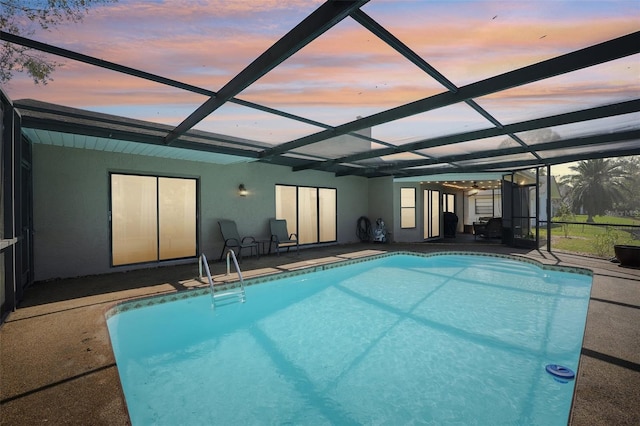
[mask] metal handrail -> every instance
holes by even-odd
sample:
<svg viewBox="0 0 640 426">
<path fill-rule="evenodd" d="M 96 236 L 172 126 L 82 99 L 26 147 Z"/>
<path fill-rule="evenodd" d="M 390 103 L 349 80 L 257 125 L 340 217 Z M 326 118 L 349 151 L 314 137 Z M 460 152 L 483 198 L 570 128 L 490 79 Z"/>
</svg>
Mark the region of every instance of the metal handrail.
<svg viewBox="0 0 640 426">
<path fill-rule="evenodd" d="M 227 265 L 226 274 L 227 276 L 230 275 L 230 257 L 232 257 L 236 271 L 238 274 L 240 282 L 242 287 L 244 287 L 243 278 L 235 253 L 233 250 L 228 250 L 226 258 L 226 267 Z"/>
<path fill-rule="evenodd" d="M 205 254 L 203 252 L 199 259 L 199 271 L 200 279 L 202 279 L 202 268 L 204 263 L 205 270 L 210 287 L 210 291 L 212 302 L 212 308 L 216 307 L 215 306 L 214 291 L 214 285 L 213 281 Z"/>
<path fill-rule="evenodd" d="M 238 274 L 240 286 L 239 287 L 239 296 L 240 302 L 245 303 L 246 299 L 245 289 L 243 276 L 240 268 L 234 251 L 230 249 L 227 253 L 226 259 L 227 265 L 227 271 L 226 276 L 230 275 L 230 257 L 232 258 L 237 274 Z"/>
<path fill-rule="evenodd" d="M 215 309 L 215 303 L 216 297 L 225 297 L 233 295 L 238 295 L 239 301 L 244 303 L 246 300 L 244 281 L 241 270 L 240 270 L 237 259 L 233 250 L 229 250 L 227 253 L 227 275 L 230 275 L 230 258 L 233 258 L 234 265 L 238 274 L 240 284 L 237 290 L 233 291 L 222 292 L 217 295 L 215 293 L 213 281 L 206 257 L 203 252 L 199 259 L 199 272 L 201 280 L 202 278 L 202 268 L 203 264 L 206 273 L 210 288 L 210 292 L 212 300 L 212 308 Z"/>
</svg>

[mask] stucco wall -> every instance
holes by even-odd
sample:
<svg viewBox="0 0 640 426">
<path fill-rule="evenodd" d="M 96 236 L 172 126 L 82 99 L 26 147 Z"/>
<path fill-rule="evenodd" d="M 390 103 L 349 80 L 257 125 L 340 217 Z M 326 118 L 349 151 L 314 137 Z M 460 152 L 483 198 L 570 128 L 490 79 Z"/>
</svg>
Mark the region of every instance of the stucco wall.
<svg viewBox="0 0 640 426">
<path fill-rule="evenodd" d="M 376 228 L 376 220 L 381 217 L 385 223 L 386 228 L 389 233 L 388 237 L 390 241 L 394 241 L 394 230 L 393 226 L 394 220 L 393 189 L 393 177 L 381 177 L 369 179 L 369 187 L 368 194 L 369 198 L 368 217 L 371 222 L 372 228 Z"/>
<path fill-rule="evenodd" d="M 394 221 L 395 237 L 395 241 L 400 242 L 416 242 L 423 241 L 423 198 L 421 190 L 421 186 L 419 182 L 394 182 L 393 186 L 394 188 L 394 210 L 400 212 L 400 188 L 415 188 L 416 192 L 416 228 L 401 228 L 400 219 L 400 213 L 396 216 Z"/>
<path fill-rule="evenodd" d="M 241 234 L 268 237 L 268 219 L 275 216 L 274 184 L 290 184 L 338 188 L 338 243 L 344 243 L 357 241 L 355 230 L 358 217 L 368 214 L 368 180 L 360 177 L 336 177 L 332 174 L 315 171 L 291 172 L 290 168 L 260 163 L 246 163 L 231 165 L 216 165 L 203 163 L 35 144 L 33 148 L 34 222 L 34 268 L 36 281 L 125 270 L 133 267 L 110 268 L 109 191 L 109 172 L 138 173 L 168 176 L 192 177 L 200 179 L 200 207 L 199 250 L 213 260 L 218 257 L 223 244 L 217 223 L 217 219 L 235 219 Z M 249 196 L 238 197 L 237 187 L 243 182 L 249 191 Z"/>
<path fill-rule="evenodd" d="M 443 187 L 437 183 L 429 182 L 425 183 L 415 182 L 393 182 L 393 197 L 394 211 L 400 212 L 400 189 L 412 187 L 416 189 L 416 228 L 400 228 L 400 215 L 398 214 L 394 217 L 395 242 L 419 242 L 424 241 L 424 190 L 436 190 L 440 191 L 441 196 L 444 191 Z M 443 238 L 444 234 L 444 222 L 441 214 L 440 227 L 440 236 L 435 238 Z M 463 229 L 461 221 L 459 218 L 458 227 L 459 233 Z M 457 204 L 455 208 L 459 208 L 461 204 Z M 457 197 L 459 200 L 461 197 Z"/>
</svg>

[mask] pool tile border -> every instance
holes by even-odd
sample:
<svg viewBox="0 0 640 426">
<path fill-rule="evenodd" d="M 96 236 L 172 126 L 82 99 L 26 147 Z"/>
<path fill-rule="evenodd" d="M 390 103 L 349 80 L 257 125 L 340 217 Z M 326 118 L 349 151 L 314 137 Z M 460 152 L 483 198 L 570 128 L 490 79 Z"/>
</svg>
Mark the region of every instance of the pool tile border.
<svg viewBox="0 0 640 426">
<path fill-rule="evenodd" d="M 406 255 L 418 257 L 428 257 L 448 255 L 477 256 L 501 258 L 531 264 L 545 270 L 574 273 L 581 275 L 593 276 L 593 272 L 589 269 L 578 267 L 550 265 L 528 257 L 493 253 L 462 251 L 453 251 L 429 253 L 420 253 L 408 251 L 395 251 L 354 258 L 336 255 L 344 260 L 318 265 L 292 271 L 283 270 L 269 275 L 244 280 L 245 286 L 255 285 L 302 275 L 375 260 L 396 255 Z M 149 296 L 119 302 L 107 309 L 104 318 L 109 319 L 115 315 L 132 310 L 160 304 L 202 296 L 210 293 L 209 285 L 205 287 L 175 292 L 168 294 Z M 222 291 L 237 287 L 237 281 L 214 285 L 217 290 Z"/>
</svg>

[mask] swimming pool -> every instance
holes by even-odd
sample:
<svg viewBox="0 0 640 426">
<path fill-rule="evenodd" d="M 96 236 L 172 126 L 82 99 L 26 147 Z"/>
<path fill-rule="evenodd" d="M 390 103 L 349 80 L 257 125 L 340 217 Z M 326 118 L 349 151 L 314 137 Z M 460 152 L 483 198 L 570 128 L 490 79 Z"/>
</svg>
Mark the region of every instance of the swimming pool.
<svg viewBox="0 0 640 426">
<path fill-rule="evenodd" d="M 575 382 L 558 381 L 545 371 L 546 364 L 559 364 L 577 371 L 591 284 L 591 275 L 541 268 L 532 263 L 501 257 L 462 255 L 416 255 L 405 253 L 249 286 L 246 290 L 246 303 L 228 305 L 212 311 L 208 294 L 161 303 L 156 299 L 118 306 L 108 315 L 108 327 L 131 420 L 134 425 L 159 424 L 411 424 L 567 424 Z"/>
</svg>

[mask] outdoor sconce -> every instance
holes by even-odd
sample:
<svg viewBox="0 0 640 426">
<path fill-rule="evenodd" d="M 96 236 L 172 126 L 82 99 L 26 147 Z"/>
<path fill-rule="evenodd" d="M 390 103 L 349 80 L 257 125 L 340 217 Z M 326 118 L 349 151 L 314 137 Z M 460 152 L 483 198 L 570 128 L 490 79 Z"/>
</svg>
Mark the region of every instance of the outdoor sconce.
<svg viewBox="0 0 640 426">
<path fill-rule="evenodd" d="M 245 196 L 249 193 L 248 192 L 244 185 L 245 184 L 240 184 L 238 188 L 238 191 L 239 195 L 244 197 Z"/>
</svg>

